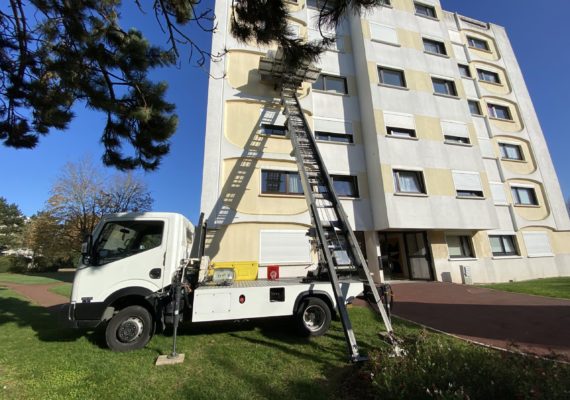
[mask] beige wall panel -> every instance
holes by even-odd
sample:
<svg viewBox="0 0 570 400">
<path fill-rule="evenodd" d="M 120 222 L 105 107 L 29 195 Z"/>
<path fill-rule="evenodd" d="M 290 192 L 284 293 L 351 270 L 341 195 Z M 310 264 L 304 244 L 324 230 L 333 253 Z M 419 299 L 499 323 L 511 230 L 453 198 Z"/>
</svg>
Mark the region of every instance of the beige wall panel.
<svg viewBox="0 0 570 400">
<path fill-rule="evenodd" d="M 227 57 L 227 78 L 229 83 L 233 88 L 252 95 L 268 97 L 266 96 L 278 97 L 279 93 L 273 89 L 273 85 L 267 84 L 261 82 L 261 77 L 258 71 L 259 61 L 261 56 L 258 52 L 241 51 L 230 51 Z"/>
<path fill-rule="evenodd" d="M 228 159 L 223 162 L 223 186 L 221 194 L 225 204 L 232 209 L 244 214 L 263 215 L 295 215 L 308 211 L 304 196 L 266 195 L 261 195 L 261 169 L 270 169 L 297 171 L 296 162 L 274 161 L 264 160 Z"/>
<path fill-rule="evenodd" d="M 508 184 L 514 184 L 518 183 L 524 185 L 533 185 L 534 187 L 539 206 L 534 206 L 514 205 L 514 209 L 517 215 L 529 221 L 537 221 L 545 219 L 550 213 L 544 197 L 542 185 L 541 185 L 536 182 L 525 180 L 515 180 L 508 180 Z M 510 185 L 508 187 L 508 195 L 512 204 L 514 204 L 512 197 L 512 193 Z"/>
<path fill-rule="evenodd" d="M 381 170 L 382 179 L 384 187 L 384 192 L 387 193 L 394 193 L 395 191 L 393 175 L 392 166 L 387 164 L 383 164 L 380 166 Z"/>
<path fill-rule="evenodd" d="M 418 115 L 415 116 L 416 129 L 417 137 L 421 139 L 439 141 L 443 141 L 444 139 L 442 132 L 441 123 L 440 118 Z"/>
<path fill-rule="evenodd" d="M 374 109 L 374 119 L 376 131 L 376 134 L 381 134 L 386 135 L 385 123 L 383 113 L 381 110 Z"/>
<path fill-rule="evenodd" d="M 481 62 L 472 62 L 473 69 L 472 70 L 482 88 L 492 93 L 499 95 L 505 95 L 510 94 L 512 90 L 506 74 L 504 69 L 499 67 L 494 64 L 490 64 Z M 497 73 L 499 76 L 500 84 L 489 83 L 489 82 L 479 80 L 478 74 L 476 69 L 481 69 Z"/>
<path fill-rule="evenodd" d="M 496 154 L 500 159 L 500 152 L 499 143 L 512 143 L 521 146 L 524 159 L 523 161 L 513 160 L 501 159 L 502 166 L 507 170 L 514 173 L 523 175 L 530 174 L 536 170 L 534 159 L 527 141 L 509 136 L 497 136 L 493 139 Z"/>
<path fill-rule="evenodd" d="M 556 254 L 570 254 L 570 232 L 565 232 L 549 231 L 549 235 L 553 251 Z"/>
<path fill-rule="evenodd" d="M 408 89 L 427 92 L 433 93 L 433 86 L 430 75 L 424 72 L 412 70 L 406 70 L 405 75 Z"/>
<path fill-rule="evenodd" d="M 274 153 L 290 154 L 292 147 L 290 140 L 288 138 L 272 137 L 260 134 L 261 111 L 264 107 L 263 104 L 255 102 L 233 101 L 227 101 L 226 108 L 224 131 L 225 136 L 229 142 L 241 148 L 252 148 L 261 149 L 265 152 Z M 274 109 L 278 112 L 281 110 Z"/>
<path fill-rule="evenodd" d="M 368 71 L 370 83 L 375 85 L 379 84 L 378 69 L 378 65 L 374 62 L 369 62 L 371 61 L 367 62 Z"/>
<path fill-rule="evenodd" d="M 468 36 L 484 40 L 488 43 L 490 51 L 487 51 L 471 47 L 468 46 L 468 50 L 474 55 L 483 59 L 491 61 L 496 61 L 500 59 L 500 56 L 495 43 L 494 39 L 490 36 L 474 31 L 465 29 L 461 31 L 464 38 L 464 43 L 467 44 L 467 36 Z"/>
<path fill-rule="evenodd" d="M 424 171 L 424 176 L 426 183 L 427 191 L 428 195 L 443 196 L 456 196 L 456 192 L 454 184 L 451 170 L 426 168 Z"/>
<path fill-rule="evenodd" d="M 424 51 L 423 44 L 421 37 L 417 32 L 413 32 L 408 30 L 405 30 L 400 28 L 396 28 L 401 47 L 415 49 L 419 51 Z"/>
<path fill-rule="evenodd" d="M 487 232 L 483 231 L 478 231 L 473 236 L 473 243 L 475 254 L 477 258 L 487 258 L 492 257 L 492 253 Z"/>
<path fill-rule="evenodd" d="M 229 225 L 221 229 L 207 232 L 205 255 L 209 255 L 213 262 L 242 261 L 259 261 L 259 234 L 260 230 L 297 230 L 309 228 L 307 226 L 295 224 L 279 224 L 257 223 L 239 223 Z"/>
<path fill-rule="evenodd" d="M 445 260 L 449 259 L 449 254 L 447 244 L 445 238 L 445 231 L 428 231 L 428 240 L 431 245 L 431 250 L 434 260 L 442 259 Z"/>
</svg>

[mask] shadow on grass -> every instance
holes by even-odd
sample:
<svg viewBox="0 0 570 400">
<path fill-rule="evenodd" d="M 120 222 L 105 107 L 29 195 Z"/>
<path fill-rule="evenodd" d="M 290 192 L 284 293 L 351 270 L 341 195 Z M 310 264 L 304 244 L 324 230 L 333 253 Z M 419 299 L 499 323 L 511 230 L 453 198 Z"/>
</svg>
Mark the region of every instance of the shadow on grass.
<svg viewBox="0 0 570 400">
<path fill-rule="evenodd" d="M 65 317 L 61 305 L 49 307 L 43 307 L 32 304 L 26 300 L 13 297 L 0 296 L 0 327 L 6 324 L 13 323 L 22 328 L 29 327 L 33 329 L 39 340 L 49 342 L 72 342 L 77 340 L 84 335 L 93 343 L 99 345 L 101 344 L 100 334 L 96 331 L 88 332 L 73 329 L 65 325 Z M 0 287 L 0 293 L 7 291 L 7 288 Z"/>
</svg>

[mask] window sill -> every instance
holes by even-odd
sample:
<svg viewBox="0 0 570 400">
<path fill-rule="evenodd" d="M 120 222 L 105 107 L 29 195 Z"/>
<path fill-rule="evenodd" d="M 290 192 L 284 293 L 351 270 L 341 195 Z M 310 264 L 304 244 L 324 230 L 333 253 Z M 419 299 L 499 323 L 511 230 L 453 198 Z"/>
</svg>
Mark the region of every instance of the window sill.
<svg viewBox="0 0 570 400">
<path fill-rule="evenodd" d="M 492 259 L 500 260 L 503 259 L 522 259 L 523 257 L 519 255 L 511 255 L 507 256 L 492 256 Z"/>
<path fill-rule="evenodd" d="M 494 120 L 496 120 L 502 122 L 515 123 L 515 121 L 511 119 L 506 119 L 490 116 L 489 115 L 489 119 Z"/>
<path fill-rule="evenodd" d="M 482 49 L 477 47 L 471 46 L 469 44 L 466 46 L 470 49 L 476 50 L 479 51 L 490 54 L 492 54 L 494 53 L 490 50 Z"/>
<path fill-rule="evenodd" d="M 316 93 L 332 95 L 339 96 L 344 96 L 349 97 L 349 94 L 347 93 L 340 93 L 327 91 L 323 90 L 313 89 L 311 87 L 311 91 Z"/>
<path fill-rule="evenodd" d="M 481 85 L 482 83 L 491 85 L 499 87 L 503 87 L 505 86 L 501 83 L 499 83 L 483 80 L 479 79 L 478 81 Z"/>
<path fill-rule="evenodd" d="M 390 138 L 397 139 L 408 140 L 415 141 L 419 141 L 419 138 L 415 137 L 410 137 L 398 136 L 390 135 L 386 134 L 385 137 Z"/>
<path fill-rule="evenodd" d="M 456 199 L 476 200 L 484 200 L 488 199 L 486 197 L 470 196 L 456 196 Z"/>
<path fill-rule="evenodd" d="M 410 197 L 414 197 L 427 198 L 428 196 L 427 194 L 423 193 L 410 193 L 396 192 L 395 191 L 394 196 Z"/>
<path fill-rule="evenodd" d="M 460 75 L 460 76 L 462 79 L 466 79 L 472 81 L 476 80 L 473 77 Z"/>
<path fill-rule="evenodd" d="M 523 160 L 514 159 L 504 158 L 500 158 L 501 161 L 512 162 L 517 163 L 521 163 L 526 164 L 527 162 L 527 161 L 523 159 Z"/>
<path fill-rule="evenodd" d="M 469 114 L 473 117 L 484 118 L 484 115 L 482 114 Z"/>
<path fill-rule="evenodd" d="M 278 198 L 289 198 L 300 199 L 304 199 L 305 197 L 304 195 L 284 194 L 276 194 L 262 193 L 258 195 L 260 196 L 259 197 Z"/>
<path fill-rule="evenodd" d="M 436 96 L 447 98 L 458 100 L 460 99 L 460 97 L 456 95 L 452 95 L 440 93 L 434 92 L 433 95 Z"/>
<path fill-rule="evenodd" d="M 355 143 L 353 142 L 349 142 L 331 141 L 315 139 L 315 142 L 319 143 L 328 144 L 340 145 L 349 146 L 355 146 Z"/>
<path fill-rule="evenodd" d="M 411 90 L 410 89 L 406 87 L 391 85 L 382 83 L 378 83 L 378 86 L 390 88 L 402 90 L 407 91 Z"/>
<path fill-rule="evenodd" d="M 478 261 L 478 258 L 468 257 L 460 257 L 454 258 L 450 257 L 449 256 L 448 261 Z"/>
<path fill-rule="evenodd" d="M 430 20 L 439 22 L 439 19 L 434 17 L 428 16 L 421 14 L 415 13 L 416 16 L 424 18 Z"/>
<path fill-rule="evenodd" d="M 361 199 L 362 198 L 358 197 L 342 196 L 338 195 L 338 199 L 341 200 L 347 200 L 360 201 Z"/>
<path fill-rule="evenodd" d="M 474 146 L 470 143 L 459 143 L 451 141 L 444 140 L 444 142 L 445 144 L 458 146 L 465 147 L 472 147 Z"/>
<path fill-rule="evenodd" d="M 539 205 L 516 204 L 513 204 L 514 207 L 529 208 L 541 208 L 541 206 Z"/>
<path fill-rule="evenodd" d="M 531 258 L 538 258 L 551 257 L 555 257 L 555 254 L 551 253 L 546 253 L 544 254 L 529 255 L 526 257 Z"/>
<path fill-rule="evenodd" d="M 377 43 L 388 45 L 395 47 L 401 47 L 401 44 L 397 43 L 395 43 L 384 41 L 379 39 L 371 38 L 371 41 Z"/>
<path fill-rule="evenodd" d="M 446 54 L 436 53 L 424 50 L 424 54 L 426 54 L 436 56 L 443 58 L 449 59 L 450 57 Z"/>
</svg>

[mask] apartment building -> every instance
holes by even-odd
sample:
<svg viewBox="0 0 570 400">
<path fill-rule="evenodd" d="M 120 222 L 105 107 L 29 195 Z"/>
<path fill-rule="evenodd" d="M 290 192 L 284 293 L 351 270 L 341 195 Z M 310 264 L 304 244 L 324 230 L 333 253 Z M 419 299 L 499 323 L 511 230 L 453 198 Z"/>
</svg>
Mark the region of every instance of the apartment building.
<svg viewBox="0 0 570 400">
<path fill-rule="evenodd" d="M 570 275 L 570 222 L 554 167 L 518 63 L 504 28 L 442 10 L 438 0 L 384 0 L 384 5 L 363 16 L 350 15 L 333 31 L 324 32 L 336 36 L 336 44 L 323 54 L 319 63 L 322 72 L 316 83 L 303 85 L 300 100 L 343 205 L 376 280 L 413 279 L 448 281 L 498 282 L 556 276 Z M 277 92 L 273 86 L 262 81 L 258 69 L 260 59 L 269 49 L 237 43 L 229 32 L 231 1 L 217 0 L 215 10 L 220 31 L 213 35 L 213 50 L 228 49 L 223 62 L 212 65 L 209 87 L 201 209 L 208 216 L 209 232 L 206 251 L 214 261 L 258 261 L 260 266 L 259 277 L 264 279 L 268 265 L 280 265 L 280 276 L 303 276 L 317 261 L 309 235 L 310 221 Z M 320 37 L 315 24 L 320 0 L 300 0 L 290 3 L 292 33 L 307 40 Z"/>
</svg>

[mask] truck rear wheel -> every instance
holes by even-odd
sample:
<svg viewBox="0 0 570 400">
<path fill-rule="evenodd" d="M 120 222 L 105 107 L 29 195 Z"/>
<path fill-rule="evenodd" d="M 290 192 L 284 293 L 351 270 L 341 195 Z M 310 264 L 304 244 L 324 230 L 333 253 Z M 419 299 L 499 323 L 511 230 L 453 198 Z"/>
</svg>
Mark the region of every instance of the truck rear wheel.
<svg viewBox="0 0 570 400">
<path fill-rule="evenodd" d="M 129 351 L 143 348 L 151 338 L 152 326 L 152 317 L 148 310 L 141 306 L 128 306 L 117 313 L 107 324 L 105 335 L 107 344 L 110 349 L 121 352 Z"/>
<path fill-rule="evenodd" d="M 297 323 L 301 334 L 305 336 L 321 336 L 325 334 L 329 328 L 331 323 L 331 311 L 328 305 L 321 299 L 314 297 L 310 297 L 303 300 L 296 314 Z"/>
</svg>

